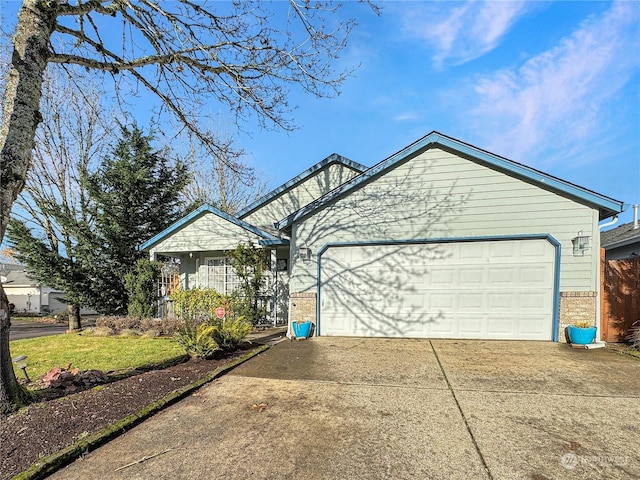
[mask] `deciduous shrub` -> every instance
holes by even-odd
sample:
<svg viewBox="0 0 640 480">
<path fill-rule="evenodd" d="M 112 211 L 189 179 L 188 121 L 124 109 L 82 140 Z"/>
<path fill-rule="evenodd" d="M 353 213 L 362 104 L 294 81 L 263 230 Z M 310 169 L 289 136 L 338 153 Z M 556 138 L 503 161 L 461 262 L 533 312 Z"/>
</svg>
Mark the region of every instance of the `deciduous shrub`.
<svg viewBox="0 0 640 480">
<path fill-rule="evenodd" d="M 270 269 L 270 252 L 252 244 L 246 244 L 240 243 L 234 250 L 227 252 L 239 280 L 239 286 L 235 293 L 237 304 L 238 315 L 244 316 L 252 325 L 257 325 L 266 315 L 266 308 L 261 299 L 267 284 L 267 275 Z"/>
<path fill-rule="evenodd" d="M 146 318 L 141 320 L 140 327 L 143 333 L 154 331 L 160 336 L 173 336 L 184 326 L 184 322 L 182 319 L 174 318 Z"/>
<path fill-rule="evenodd" d="M 207 321 L 215 317 L 216 309 L 223 307 L 228 314 L 232 314 L 237 308 L 237 300 L 230 296 L 221 294 L 214 289 L 206 288 L 193 288 L 195 289 L 184 290 L 178 289 L 171 294 L 171 298 L 174 303 L 174 311 L 176 316 L 186 321 L 195 322 Z"/>
<path fill-rule="evenodd" d="M 140 330 L 141 322 L 139 318 L 130 317 L 126 316 L 99 316 L 96 321 L 96 327 L 105 327 L 110 329 L 115 333 L 113 334 L 118 334 L 121 330 L 130 329 L 135 329 Z"/>
<path fill-rule="evenodd" d="M 148 336 L 174 336 L 184 325 L 184 320 L 176 318 L 140 318 L 113 316 L 101 316 L 96 321 L 96 325 L 89 333 L 93 335 L 99 335 L 103 336 L 110 335 L 123 335 L 134 332 L 137 334 Z"/>
</svg>

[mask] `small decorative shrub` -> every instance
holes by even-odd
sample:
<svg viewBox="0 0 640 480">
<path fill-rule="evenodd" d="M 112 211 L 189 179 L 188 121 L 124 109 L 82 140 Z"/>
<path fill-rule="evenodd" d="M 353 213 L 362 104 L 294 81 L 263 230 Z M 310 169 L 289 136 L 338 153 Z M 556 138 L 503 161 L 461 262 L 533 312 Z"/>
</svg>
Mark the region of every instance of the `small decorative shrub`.
<svg viewBox="0 0 640 480">
<path fill-rule="evenodd" d="M 188 355 L 192 357 L 197 357 L 207 359 L 212 358 L 220 349 L 212 335 L 216 327 L 207 323 L 202 323 L 194 325 L 187 322 L 183 328 L 178 331 L 174 337 L 178 344 L 183 347 Z"/>
<path fill-rule="evenodd" d="M 97 327 L 93 327 L 85 329 L 82 333 L 84 335 L 99 336 L 103 337 L 104 336 L 109 336 L 114 335 L 114 331 L 110 328 L 105 326 L 95 326 Z"/>
<path fill-rule="evenodd" d="M 212 332 L 212 337 L 222 351 L 232 351 L 236 349 L 238 345 L 247 335 L 251 330 L 252 324 L 243 317 L 239 317 L 235 319 L 226 317 L 223 319 L 215 319 L 210 322 L 214 329 Z"/>
<path fill-rule="evenodd" d="M 183 320 L 175 318 L 147 318 L 139 319 L 131 317 L 111 316 L 101 316 L 96 321 L 96 325 L 94 328 L 85 330 L 86 334 L 99 336 L 118 335 L 130 336 L 135 335 L 143 335 L 148 337 L 165 336 L 174 336 L 185 324 Z"/>
<path fill-rule="evenodd" d="M 128 312 L 129 316 L 139 319 L 156 316 L 157 307 L 157 283 L 161 270 L 162 265 L 158 262 L 145 259 L 140 259 L 125 277 L 125 284 L 129 301 L 128 306 Z"/>
<path fill-rule="evenodd" d="M 140 330 L 145 334 L 150 335 L 151 332 L 155 332 L 155 336 L 174 336 L 180 329 L 184 327 L 184 323 L 181 319 L 173 318 L 145 318 L 140 321 Z"/>
<path fill-rule="evenodd" d="M 594 327 L 594 325 L 589 321 L 578 321 L 572 324 L 574 326 L 578 328 L 587 328 Z"/>
<path fill-rule="evenodd" d="M 150 328 L 145 330 L 144 330 L 139 333 L 141 337 L 148 338 L 153 338 L 158 337 L 160 336 L 160 332 L 161 331 Z"/>
<path fill-rule="evenodd" d="M 56 323 L 64 323 L 64 324 L 68 323 L 69 319 L 69 311 L 68 313 L 67 309 L 56 314 L 53 318 L 55 319 Z"/>
<path fill-rule="evenodd" d="M 140 336 L 142 334 L 141 330 L 137 329 L 130 328 L 121 329 L 118 333 L 119 336 L 132 337 Z"/>
<path fill-rule="evenodd" d="M 640 321 L 634 323 L 630 331 L 631 332 L 626 338 L 630 343 L 630 347 L 636 350 L 640 350 Z"/>
<path fill-rule="evenodd" d="M 131 317 L 123 316 L 100 316 L 96 321 L 96 327 L 106 327 L 111 329 L 114 333 L 118 333 L 122 330 L 129 329 L 135 329 L 140 330 L 141 324 L 140 319 Z"/>
</svg>

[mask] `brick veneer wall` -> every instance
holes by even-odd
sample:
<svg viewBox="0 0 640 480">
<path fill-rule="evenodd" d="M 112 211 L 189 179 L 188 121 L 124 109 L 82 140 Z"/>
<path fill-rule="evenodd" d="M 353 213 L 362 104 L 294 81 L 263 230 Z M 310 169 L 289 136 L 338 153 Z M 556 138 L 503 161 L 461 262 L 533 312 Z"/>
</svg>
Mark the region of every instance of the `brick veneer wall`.
<svg viewBox="0 0 640 480">
<path fill-rule="evenodd" d="M 586 321 L 595 326 L 596 316 L 596 300 L 597 292 L 591 291 L 582 291 L 578 292 L 560 292 L 560 318 L 559 341 L 566 342 L 565 333 L 565 328 L 569 325 L 576 322 Z"/>
<path fill-rule="evenodd" d="M 292 293 L 290 296 L 290 322 L 297 321 L 299 322 L 309 320 L 315 324 L 316 320 L 316 293 L 303 292 L 305 293 Z"/>
</svg>

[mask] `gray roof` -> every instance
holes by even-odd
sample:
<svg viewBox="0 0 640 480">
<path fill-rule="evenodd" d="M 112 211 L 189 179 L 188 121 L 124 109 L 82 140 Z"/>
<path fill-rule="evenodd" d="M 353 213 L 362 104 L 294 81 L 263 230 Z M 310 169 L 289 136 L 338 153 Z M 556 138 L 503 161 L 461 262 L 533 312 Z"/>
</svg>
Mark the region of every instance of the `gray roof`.
<svg viewBox="0 0 640 480">
<path fill-rule="evenodd" d="M 634 229 L 633 226 L 633 222 L 628 222 L 630 223 L 623 224 L 617 227 L 600 233 L 601 245 L 604 248 L 616 246 L 622 246 L 628 244 L 637 242 L 640 243 L 640 228 Z"/>
<path fill-rule="evenodd" d="M 27 275 L 24 265 L 2 264 L 0 267 L 0 271 L 3 277 L 7 277 L 7 281 L 2 283 L 3 285 L 12 286 L 26 286 L 37 285 L 41 283 Z"/>
</svg>

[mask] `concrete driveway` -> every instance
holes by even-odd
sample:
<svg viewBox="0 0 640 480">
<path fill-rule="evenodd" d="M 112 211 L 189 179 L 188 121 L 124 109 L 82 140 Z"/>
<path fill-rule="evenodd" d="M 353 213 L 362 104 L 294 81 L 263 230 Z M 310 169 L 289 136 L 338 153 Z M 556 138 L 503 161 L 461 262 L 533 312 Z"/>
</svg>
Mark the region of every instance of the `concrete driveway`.
<svg viewBox="0 0 640 480">
<path fill-rule="evenodd" d="M 51 477 L 61 479 L 110 478 L 116 479 L 235 478 L 348 479 L 413 478 L 472 479 L 640 478 L 640 361 L 604 350 L 575 350 L 561 343 L 529 342 L 357 339 L 323 337 L 301 342 L 283 342 L 206 387 Z"/>
</svg>

